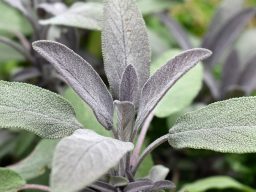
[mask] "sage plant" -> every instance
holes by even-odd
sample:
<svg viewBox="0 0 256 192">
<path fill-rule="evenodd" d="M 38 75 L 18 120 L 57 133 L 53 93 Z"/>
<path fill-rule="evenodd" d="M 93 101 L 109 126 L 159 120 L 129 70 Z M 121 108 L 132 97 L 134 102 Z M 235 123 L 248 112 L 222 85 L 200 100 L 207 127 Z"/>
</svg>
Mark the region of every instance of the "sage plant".
<svg viewBox="0 0 256 192">
<path fill-rule="evenodd" d="M 158 103 L 168 90 L 188 71 L 200 61 L 210 56 L 211 52 L 206 49 L 197 48 L 185 51 L 168 62 L 151 76 L 149 75 L 150 51 L 145 25 L 142 16 L 139 11 L 134 0 L 105 0 L 102 39 L 102 45 L 105 70 L 110 86 L 110 91 L 90 64 L 73 51 L 64 45 L 51 41 L 37 41 L 33 43 L 33 48 L 45 59 L 50 62 L 65 80 L 86 103 L 90 106 L 99 122 L 108 130 L 112 132 L 113 137 L 105 137 L 85 128 L 76 120 L 74 111 L 69 103 L 62 97 L 54 93 L 35 86 L 21 83 L 0 82 L 0 94 L 0 127 L 22 129 L 30 131 L 46 139 L 61 139 L 56 148 L 53 159 L 50 183 L 50 187 L 27 184 L 18 174 L 20 169 L 10 166 L 10 170 L 4 168 L 0 169 L 0 174 L 13 189 L 34 189 L 57 192 L 98 191 L 124 192 L 151 191 L 160 191 L 166 189 L 173 189 L 175 186 L 173 182 L 166 180 L 166 174 L 161 173 L 161 168 L 157 167 L 154 176 L 140 179 L 135 177 L 138 168 L 148 154 L 164 142 L 169 141 L 171 146 L 178 149 L 187 147 L 199 149 L 207 149 L 222 152 L 244 153 L 256 151 L 255 111 L 256 98 L 252 97 L 239 98 L 215 103 L 196 111 L 188 113 L 180 117 L 168 133 L 147 146 L 138 158 L 133 150 L 142 126 L 147 120 Z"/>
</svg>

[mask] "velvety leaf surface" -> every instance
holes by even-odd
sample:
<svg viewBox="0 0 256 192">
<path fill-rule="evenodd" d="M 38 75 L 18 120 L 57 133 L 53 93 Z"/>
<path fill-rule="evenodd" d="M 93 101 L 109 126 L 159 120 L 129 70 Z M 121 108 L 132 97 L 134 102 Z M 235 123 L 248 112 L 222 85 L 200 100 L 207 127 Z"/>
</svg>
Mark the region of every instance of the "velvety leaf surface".
<svg viewBox="0 0 256 192">
<path fill-rule="evenodd" d="M 139 83 L 139 87 L 142 87 L 145 82 L 149 76 L 150 50 L 148 38 L 144 21 L 141 14 L 138 9 L 134 1 L 134 0 L 108 0 L 105 2 L 104 13 L 104 19 L 102 37 L 102 44 L 104 59 L 105 71 L 109 81 L 111 87 L 115 97 L 118 97 L 119 92 L 119 88 L 121 81 L 122 75 L 125 69 L 129 65 L 133 65 L 135 68 L 138 75 Z"/>
<path fill-rule="evenodd" d="M 73 135 L 63 139 L 58 145 L 55 153 L 51 178 L 51 187 L 53 192 L 65 191 L 66 192 L 75 192 L 91 184 L 105 174 L 112 168 L 118 164 L 121 159 L 125 154 L 133 149 L 133 144 L 106 137 L 101 136 L 92 131 L 88 130 L 83 130 L 81 129 L 76 131 Z"/>
<path fill-rule="evenodd" d="M 151 179 L 153 182 L 162 181 L 160 180 L 165 180 L 170 170 L 168 170 L 170 169 L 162 165 L 156 165 L 152 167 L 149 174 L 147 178 Z"/>
<path fill-rule="evenodd" d="M 135 106 L 138 102 L 139 91 L 138 82 L 138 77 L 135 68 L 134 69 L 133 65 L 128 65 L 125 70 L 122 76 L 120 87 L 119 100 L 122 101 L 127 101 L 132 102 Z"/>
<path fill-rule="evenodd" d="M 166 94 L 161 100 L 154 111 L 155 115 L 158 117 L 166 117 L 171 115 L 172 114 L 182 110 L 191 104 L 191 103 L 195 97 L 196 97 L 202 86 L 203 76 L 203 68 L 201 64 L 198 64 L 197 66 L 192 69 L 179 80 L 173 86 Z M 150 69 L 152 75 L 155 72 L 168 61 L 170 57 L 173 57 L 178 55 L 181 51 L 177 50 L 169 50 L 163 54 L 155 61 L 151 64 Z"/>
<path fill-rule="evenodd" d="M 60 25 L 70 27 L 75 27 L 79 28 L 96 30 L 100 30 L 102 25 L 102 12 L 103 6 L 101 3 L 93 2 L 81 3 L 83 2 L 76 2 L 66 11 L 56 16 L 46 20 L 42 20 L 41 19 L 40 24 L 47 25 Z"/>
<path fill-rule="evenodd" d="M 81 126 L 75 118 L 75 114 L 73 109 L 69 103 L 62 97 L 54 93 L 44 89 L 31 85 L 23 83 L 19 83 L 11 82 L 0 81 L 0 114 L 0 128 L 12 128 L 23 129 L 31 132 L 44 138 L 61 138 L 67 136 L 71 134 L 77 129 L 81 128 Z"/>
<path fill-rule="evenodd" d="M 46 169 L 51 167 L 52 160 L 54 151 L 57 144 L 59 140 L 42 140 L 36 147 L 30 155 L 28 156 L 23 160 L 9 167 L 12 170 L 20 174 L 24 179 L 29 180 L 37 177 L 45 173 Z"/>
<path fill-rule="evenodd" d="M 0 192 L 15 192 L 21 187 L 25 184 L 25 180 L 19 175 L 15 172 L 11 170 L 4 168 L 0 168 Z"/>
<path fill-rule="evenodd" d="M 97 30 L 101 30 L 102 28 L 103 6 L 103 1 L 95 2 L 95 0 L 85 3 L 81 2 L 77 2 L 72 5 L 69 9 L 58 15 L 54 17 L 40 21 L 40 24 L 45 25 L 58 25 L 70 27 L 75 27 L 85 29 Z M 138 5 L 140 9 L 143 14 L 149 14 L 153 13 L 158 12 L 172 6 L 174 4 L 168 1 L 170 0 L 139 0 Z M 13 1 L 17 1 L 15 0 L 10 0 Z"/>
<path fill-rule="evenodd" d="M 109 92 L 106 86 L 100 77 L 90 64 L 89 64 L 81 57 L 70 49 L 63 45 L 59 43 L 51 41 L 38 41 L 33 43 L 33 47 L 36 51 L 53 65 L 56 69 L 64 78 L 67 82 L 86 103 L 91 107 L 95 114 L 98 120 L 105 128 L 110 129 L 112 128 L 113 108 L 113 104 L 112 97 Z"/>
<path fill-rule="evenodd" d="M 89 106 L 70 88 L 68 88 L 64 91 L 63 96 L 70 102 L 74 109 L 76 114 L 76 117 L 83 126 L 87 129 L 88 129 L 92 130 L 101 135 L 106 136 L 112 136 L 112 133 L 108 130 L 105 129 L 97 120 L 93 112 Z"/>
<path fill-rule="evenodd" d="M 168 62 L 153 74 L 145 84 L 142 90 L 140 101 L 139 113 L 136 122 L 136 128 L 139 128 L 149 114 L 155 107 L 161 99 L 167 92 L 176 82 L 179 79 L 187 72 L 192 68 L 200 61 L 210 56 L 212 54 L 209 50 L 197 48 L 198 49 L 194 49 L 188 50 L 180 54 Z"/>
<path fill-rule="evenodd" d="M 169 140 L 170 145 L 176 148 L 185 148 L 206 149 L 220 152 L 241 153 L 256 152 L 256 128 L 255 124 L 256 122 L 255 113 L 256 97 L 243 97 L 217 102 L 209 105 L 201 109 L 186 114 L 178 118 L 175 125 L 170 129 Z"/>
<path fill-rule="evenodd" d="M 232 178 L 227 176 L 213 176 L 215 177 L 211 177 L 199 180 L 195 182 L 190 184 L 186 184 L 179 192 L 185 192 L 189 191 L 190 192 L 205 192 L 209 190 L 222 190 L 226 189 L 232 190 L 232 189 L 243 192 L 255 192 L 256 190 L 253 189 L 240 183 Z"/>
<path fill-rule="evenodd" d="M 135 113 L 135 109 L 134 105 L 130 102 L 125 101 L 121 102 L 119 101 L 115 101 L 114 103 L 117 119 L 117 126 L 116 124 L 118 135 L 119 135 L 121 140 L 124 141 L 129 141 L 131 134 L 134 122 Z"/>
</svg>

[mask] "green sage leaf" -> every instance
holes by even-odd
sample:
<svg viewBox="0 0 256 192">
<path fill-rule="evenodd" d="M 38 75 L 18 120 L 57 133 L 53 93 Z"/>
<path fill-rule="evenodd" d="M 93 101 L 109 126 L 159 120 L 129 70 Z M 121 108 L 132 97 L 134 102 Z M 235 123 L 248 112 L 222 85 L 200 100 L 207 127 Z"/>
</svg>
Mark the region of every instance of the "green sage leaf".
<svg viewBox="0 0 256 192">
<path fill-rule="evenodd" d="M 256 190 L 253 189 L 240 183 L 233 179 L 227 176 L 213 176 L 215 177 L 211 177 L 199 180 L 195 182 L 190 184 L 186 184 L 179 192 L 188 192 L 186 191 L 193 192 L 204 192 L 210 190 L 217 190 L 230 189 L 234 189 L 243 192 L 255 192 Z"/>
<path fill-rule="evenodd" d="M 23 129 L 31 132 L 44 138 L 54 139 L 55 138 L 59 138 L 70 135 L 77 129 L 81 128 L 81 126 L 75 118 L 75 113 L 73 109 L 69 103 L 62 97 L 54 93 L 44 89 L 31 85 L 23 83 L 11 82 L 0 81 L 0 114 L 0 128 L 14 128 Z"/>
<path fill-rule="evenodd" d="M 9 169 L 5 168 L 0 168 L 0 192 L 15 192 L 26 183 L 24 179 L 19 175 L 15 172 Z"/>
<path fill-rule="evenodd" d="M 45 173 L 46 169 L 51 167 L 52 160 L 54 151 L 56 146 L 58 142 L 58 140 L 42 140 L 36 147 L 30 155 L 23 160 L 9 167 L 12 170 L 20 174 L 23 178 L 27 180 L 35 178 Z"/>
<path fill-rule="evenodd" d="M 169 140 L 170 145 L 176 148 L 185 148 L 206 149 L 220 152 L 241 153 L 248 153 L 256 151 L 256 139 L 255 141 L 256 133 L 256 120 L 255 116 L 256 110 L 256 97 L 242 97 L 214 103 L 195 111 L 187 113 L 179 118 L 173 128 L 170 129 Z"/>
</svg>

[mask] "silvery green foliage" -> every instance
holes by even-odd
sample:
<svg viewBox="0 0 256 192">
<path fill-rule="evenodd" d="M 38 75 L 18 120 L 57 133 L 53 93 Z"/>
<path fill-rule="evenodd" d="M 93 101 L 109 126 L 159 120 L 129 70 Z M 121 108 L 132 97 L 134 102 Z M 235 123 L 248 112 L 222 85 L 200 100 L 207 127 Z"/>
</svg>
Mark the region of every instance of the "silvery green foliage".
<svg viewBox="0 0 256 192">
<path fill-rule="evenodd" d="M 30 180 L 44 174 L 47 169 L 51 167 L 53 155 L 54 152 L 57 144 L 59 140 L 43 140 L 39 142 L 39 143 L 30 155 L 21 161 L 13 165 L 8 167 L 10 169 L 14 171 L 20 175 L 23 179 Z"/>
<path fill-rule="evenodd" d="M 39 41 L 34 43 L 33 44 L 33 48 L 41 55 L 47 60 L 54 65 L 55 69 L 64 77 L 67 82 L 80 96 L 84 101 L 90 105 L 94 112 L 99 122 L 107 129 L 111 129 L 113 125 L 112 121 L 113 113 L 113 101 L 111 96 L 105 85 L 95 70 L 82 58 L 64 45 L 55 42 L 47 41 Z"/>
<path fill-rule="evenodd" d="M 184 148 L 186 147 L 198 149 L 207 149 L 221 152 L 242 153 L 246 153 L 255 152 L 256 148 L 255 137 L 255 126 L 256 120 L 255 116 L 256 108 L 255 110 L 256 101 L 256 97 L 242 97 L 214 103 L 196 111 L 190 112 L 180 117 L 175 124 L 170 130 L 169 139 L 169 143 L 176 148 Z"/>
<path fill-rule="evenodd" d="M 140 89 L 149 77 L 150 51 L 149 42 L 144 21 L 134 1 L 135 0 L 130 0 L 124 1 L 116 0 L 110 1 L 106 0 L 104 8 L 104 16 L 102 38 L 102 42 L 104 61 L 105 71 L 111 87 L 114 97 L 118 98 L 119 91 L 119 87 L 122 79 L 122 75 L 125 69 L 129 65 L 133 65 L 137 72 L 139 82 L 138 82 Z"/>
<path fill-rule="evenodd" d="M 83 29 L 100 30 L 102 29 L 103 5 L 103 0 L 95 1 L 97 0 L 91 0 L 93 1 L 83 2 L 76 2 L 69 8 L 65 11 L 64 11 L 60 14 L 55 16 L 48 19 L 42 20 L 41 19 L 40 24 L 45 25 L 53 25 L 70 27 L 74 27 Z M 168 0 L 138 0 L 137 2 L 139 8 L 143 14 L 144 15 L 150 14 L 164 10 L 170 7 L 174 4 Z M 9 0 L 12 1 L 16 1 L 14 0 Z"/>
<path fill-rule="evenodd" d="M 93 2 L 81 3 L 83 2 L 76 2 L 67 10 L 56 16 L 49 19 L 43 20 L 40 21 L 40 24 L 45 25 L 59 25 L 71 27 L 75 27 L 87 29 L 100 30 L 102 25 L 102 11 L 103 7 L 101 3 Z"/>
<path fill-rule="evenodd" d="M 51 41 L 38 41 L 33 44 L 34 49 L 42 56 L 52 64 L 67 82 L 78 94 L 84 101 L 90 105 L 100 123 L 106 128 L 111 130 L 117 140 L 100 136 L 90 131 L 81 130 L 77 131 L 71 136 L 62 140 L 57 147 L 53 165 L 53 169 L 51 183 L 52 189 L 57 192 L 64 190 L 72 192 L 87 187 L 87 188 L 100 190 L 105 187 L 111 191 L 114 188 L 108 183 L 102 183 L 102 181 L 95 181 L 98 179 L 119 163 L 117 169 L 120 176 L 126 175 L 127 171 L 131 171 L 130 162 L 126 162 L 125 154 L 132 149 L 132 144 L 122 141 L 134 141 L 136 134 L 149 114 L 165 94 L 179 78 L 194 66 L 198 62 L 210 56 L 211 52 L 205 49 L 195 49 L 186 51 L 168 62 L 149 78 L 149 72 L 150 52 L 147 35 L 143 19 L 134 1 L 109 0 L 105 2 L 104 15 L 104 25 L 102 34 L 104 63 L 113 96 L 111 96 L 106 87 L 98 75 L 88 63 L 75 53 L 65 46 Z M 163 189 L 171 189 L 175 186 L 172 182 L 162 180 L 154 182 L 148 179 L 148 180 L 137 181 L 130 183 L 125 187 L 124 191 L 136 191 L 144 189 L 148 189 L 152 191 Z M 112 97 L 117 100 L 113 101 Z M 72 175 L 68 174 L 72 171 Z M 137 114 L 137 121 L 135 118 Z"/>
<path fill-rule="evenodd" d="M 67 136 L 71 134 L 77 129 L 81 128 L 81 126 L 77 120 L 76 120 L 74 111 L 70 104 L 62 97 L 54 93 L 44 89 L 38 87 L 23 83 L 15 83 L 0 81 L 0 114 L 1 112 L 0 121 L 0 128 L 10 128 L 23 129 L 34 133 L 44 138 L 61 138 Z"/>
<path fill-rule="evenodd" d="M 249 192 L 253 192 L 256 190 L 251 188 L 250 187 L 238 182 L 231 177 L 227 176 L 211 176 L 213 177 L 204 178 L 196 181 L 192 183 L 186 184 L 177 192 L 188 192 L 186 191 L 192 192 L 207 191 L 212 190 L 210 191 L 223 190 L 227 190 L 231 191 L 236 190 L 234 191 Z"/>
<path fill-rule="evenodd" d="M 156 165 L 155 167 L 154 165 L 150 171 L 150 175 L 149 173 L 148 178 L 155 182 L 163 180 L 165 180 L 170 170 L 168 169 L 170 168 L 165 167 L 162 165 Z"/>
<path fill-rule="evenodd" d="M 68 137 L 64 139 L 58 144 L 55 154 L 53 162 L 53 166 L 51 178 L 51 187 L 53 192 L 61 192 L 59 191 L 72 192 L 77 191 L 91 184 L 105 174 L 112 168 L 118 164 L 118 163 L 125 154 L 133 149 L 133 144 L 128 142 L 124 142 L 114 139 L 108 137 L 104 137 L 99 135 L 92 131 L 88 130 L 84 130 L 80 129 L 80 130 L 75 131 L 73 135 Z"/>
<path fill-rule="evenodd" d="M 20 175 L 13 171 L 9 169 L 5 168 L 0 168 L 0 191 L 3 192 L 14 192 L 21 188 L 26 182 Z"/>
</svg>

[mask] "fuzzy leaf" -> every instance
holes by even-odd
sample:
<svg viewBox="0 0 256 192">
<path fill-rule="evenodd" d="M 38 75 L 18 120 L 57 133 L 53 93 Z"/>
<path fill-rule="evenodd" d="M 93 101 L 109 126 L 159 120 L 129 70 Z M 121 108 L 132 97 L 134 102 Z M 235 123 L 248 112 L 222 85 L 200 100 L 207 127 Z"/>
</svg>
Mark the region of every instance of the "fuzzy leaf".
<svg viewBox="0 0 256 192">
<path fill-rule="evenodd" d="M 196 66 L 196 67 L 192 69 L 179 80 L 175 84 L 166 94 L 159 103 L 154 111 L 154 114 L 158 117 L 165 117 L 169 116 L 174 113 L 180 111 L 189 106 L 195 97 L 196 97 L 202 86 L 203 76 L 203 68 L 201 64 L 201 63 Z M 155 72 L 168 61 L 170 57 L 173 57 L 179 54 L 182 51 L 176 50 L 169 50 L 160 56 L 156 61 L 152 63 L 150 67 L 152 75 Z"/>
<path fill-rule="evenodd" d="M 56 146 L 58 142 L 58 140 L 42 140 L 36 147 L 30 155 L 23 160 L 9 167 L 12 170 L 20 174 L 24 179 L 29 180 L 37 177 L 45 173 L 46 169 L 50 167 L 52 162 L 53 154 Z"/>
<path fill-rule="evenodd" d="M 154 182 L 161 181 L 161 180 L 165 180 L 170 170 L 168 169 L 170 168 L 165 167 L 162 165 L 156 165 L 152 167 L 150 171 L 150 173 L 147 178 L 148 178 Z"/>
<path fill-rule="evenodd" d="M 117 130 L 119 134 L 121 140 L 124 141 L 129 141 L 134 123 L 135 113 L 135 108 L 133 104 L 129 102 L 123 101 L 124 102 L 116 101 L 115 100 L 114 104 L 116 112 L 117 120 L 117 124 L 116 126 L 118 130 Z"/>
<path fill-rule="evenodd" d="M 51 187 L 54 192 L 64 191 L 67 192 L 74 192 L 80 190 L 85 187 L 91 184 L 105 174 L 112 168 L 118 164 L 121 159 L 125 154 L 133 149 L 133 143 L 124 142 L 110 138 L 101 136 L 92 131 L 88 130 L 83 130 L 81 129 L 76 131 L 73 135 L 63 139 L 58 145 L 55 153 L 51 178 Z"/>
<path fill-rule="evenodd" d="M 218 190 L 229 189 L 229 190 L 234 189 L 238 191 L 245 192 L 255 192 L 255 190 L 238 182 L 232 178 L 225 176 L 213 176 L 215 177 L 204 178 L 206 179 L 201 179 L 195 182 L 190 184 L 186 184 L 179 192 L 188 192 L 186 191 L 193 192 L 205 192 L 209 190 L 213 190 L 214 191 Z"/>
<path fill-rule="evenodd" d="M 53 65 L 60 74 L 64 77 L 67 82 L 78 94 L 93 110 L 98 120 L 105 128 L 110 129 L 112 128 L 113 108 L 113 103 L 112 98 L 106 86 L 95 70 L 93 69 L 91 65 L 87 63 L 84 59 L 70 49 L 63 45 L 59 43 L 50 41 L 38 41 L 33 43 L 33 47 L 36 51 Z"/>
<path fill-rule="evenodd" d="M 124 188 L 124 192 L 131 192 L 146 191 L 152 189 L 154 186 L 153 182 L 151 180 L 147 179 L 141 179 L 143 180 L 139 180 L 132 182 L 131 182 L 127 185 L 128 186 Z"/>
<path fill-rule="evenodd" d="M 102 1 L 97 2 L 93 1 L 84 3 L 82 2 L 77 2 L 73 4 L 70 8 L 61 14 L 51 18 L 45 20 L 41 20 L 39 24 L 46 25 L 59 25 L 69 27 L 75 27 L 85 29 L 97 30 L 101 30 L 102 26 L 103 9 L 103 5 Z M 139 0 L 138 5 L 140 9 L 143 14 L 149 14 L 161 11 L 173 5 L 174 4 L 168 1 L 170 0 Z M 13 1 L 17 1 L 15 0 L 10 0 Z"/>
<path fill-rule="evenodd" d="M 138 102 L 139 89 L 138 84 L 138 77 L 135 68 L 134 69 L 133 65 L 128 65 L 125 70 L 122 76 L 120 87 L 119 100 L 122 101 L 127 101 L 132 102 L 135 106 Z"/>
<path fill-rule="evenodd" d="M 182 116 L 177 120 L 175 125 L 170 129 L 169 140 L 170 145 L 176 148 L 185 148 L 206 149 L 220 152 L 241 153 L 248 153 L 256 151 L 256 143 L 255 139 L 256 133 L 256 125 L 255 127 L 256 120 L 255 116 L 256 108 L 255 109 L 256 101 L 256 97 L 243 97 L 217 102 L 209 105 L 201 109 L 186 114 Z"/>
<path fill-rule="evenodd" d="M 0 168 L 0 192 L 15 192 L 26 183 L 24 179 L 19 175 L 15 172 L 6 168 Z"/>
<path fill-rule="evenodd" d="M 107 76 L 114 95 L 117 98 L 119 94 L 119 87 L 122 79 L 122 75 L 125 69 L 129 65 L 133 65 L 135 68 L 138 75 L 139 83 L 139 87 L 142 87 L 145 82 L 149 76 L 150 50 L 148 38 L 144 21 L 141 14 L 138 9 L 134 1 L 135 0 L 106 0 L 104 8 L 104 20 L 102 36 L 104 59 L 105 71 Z"/>
<path fill-rule="evenodd" d="M 136 128 L 139 128 L 147 117 L 152 111 L 162 98 L 167 92 L 176 82 L 179 79 L 187 72 L 192 68 L 200 61 L 210 56 L 211 54 L 210 50 L 203 49 L 197 48 L 199 49 L 192 49 L 184 52 L 169 61 L 169 62 L 154 73 L 145 84 L 142 90 L 140 101 L 139 113 L 136 122 Z"/>
<path fill-rule="evenodd" d="M 77 129 L 81 128 L 81 126 L 75 118 L 75 114 L 73 109 L 69 103 L 62 97 L 54 93 L 44 89 L 31 85 L 23 83 L 19 83 L 0 81 L 0 114 L 0 128 L 14 128 L 23 129 L 31 132 L 44 138 L 61 138 L 67 136 L 71 134 Z"/>
<path fill-rule="evenodd" d="M 168 180 L 160 180 L 162 181 L 158 181 L 154 183 L 154 186 L 152 190 L 154 191 L 167 190 L 171 190 L 176 188 L 175 184 L 172 182 Z"/>
<path fill-rule="evenodd" d="M 42 20 L 41 19 L 40 24 L 45 25 L 60 25 L 70 27 L 75 27 L 79 28 L 95 30 L 99 30 L 101 29 L 102 15 L 102 11 L 103 7 L 101 3 L 94 2 L 80 3 L 82 2 L 77 2 L 72 5 L 72 7 L 60 14 L 56 16 L 46 20 Z"/>
</svg>

